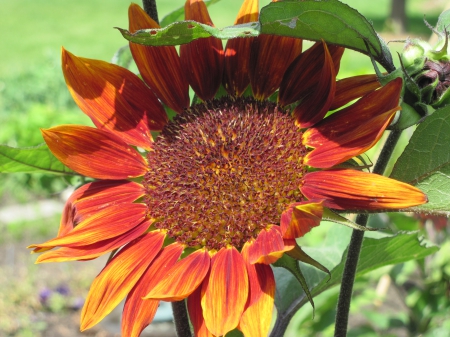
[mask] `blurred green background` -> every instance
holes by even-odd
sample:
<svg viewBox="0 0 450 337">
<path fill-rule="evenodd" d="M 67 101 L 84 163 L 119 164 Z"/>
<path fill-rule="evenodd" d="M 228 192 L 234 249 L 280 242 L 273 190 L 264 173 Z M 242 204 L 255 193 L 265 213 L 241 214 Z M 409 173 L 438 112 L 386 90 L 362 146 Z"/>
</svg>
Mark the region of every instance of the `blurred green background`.
<svg viewBox="0 0 450 337">
<path fill-rule="evenodd" d="M 72 1 L 50 0 L 0 0 L 0 143 L 16 147 L 34 146 L 43 142 L 39 130 L 60 124 L 90 123 L 73 102 L 66 88 L 60 68 L 60 51 L 62 46 L 76 55 L 110 61 L 116 50 L 127 44 L 115 27 L 127 28 L 127 9 L 130 2 L 121 0 L 84 0 Z M 38 205 L 40 201 L 55 200 L 58 208 L 61 202 L 60 193 L 76 182 L 44 174 L 0 174 L 0 276 L 0 293 L 0 336 L 88 336 L 77 332 L 78 307 L 74 303 L 85 295 L 92 279 L 104 261 L 96 262 L 97 269 L 88 264 L 73 263 L 56 266 L 33 266 L 34 256 L 28 256 L 24 247 L 34 242 L 46 240 L 57 233 L 59 211 L 46 213 L 38 209 L 27 211 L 22 208 L 14 208 L 18 204 Z M 449 279 L 450 271 L 447 221 L 432 219 L 419 220 L 402 215 L 395 217 L 374 217 L 380 227 L 389 227 L 394 230 L 419 229 L 435 242 L 446 243 L 446 247 L 428 261 L 416 261 L 370 273 L 356 284 L 358 296 L 352 307 L 354 321 L 349 336 L 450 336 Z M 391 0 L 363 1 L 359 0 L 343 1 L 367 17 L 386 40 L 402 40 L 408 36 L 429 39 L 430 31 L 423 23 L 424 16 L 433 26 L 448 0 L 406 0 L 407 27 L 404 32 L 390 19 Z M 316 303 L 316 315 L 313 321 L 311 308 L 307 306 L 296 315 L 289 330 L 289 336 L 332 336 L 333 320 L 338 288 L 318 296 Z M 374 72 L 370 60 L 356 52 L 346 51 L 338 77 Z M 224 0 L 210 7 L 210 13 L 217 27 L 232 25 L 242 0 Z M 184 4 L 181 0 L 157 1 L 160 18 Z M 322 226 L 311 233 L 304 245 L 315 245 L 324 237 L 328 227 Z M 386 311 L 385 299 L 390 296 L 388 290 L 397 293 L 396 308 Z M 396 51 L 401 51 L 402 43 L 396 42 L 389 45 L 396 60 Z M 41 300 L 43 288 L 49 290 L 53 297 L 45 301 Z M 63 285 L 71 289 L 69 295 L 57 289 Z M 57 329 L 62 323 L 70 328 L 64 333 Z M 381 290 L 380 281 L 389 285 Z M 115 336 L 105 331 L 102 336 Z M 25 213 L 33 213 L 30 219 Z M 16 216 L 9 218 L 12 211 Z"/>
</svg>

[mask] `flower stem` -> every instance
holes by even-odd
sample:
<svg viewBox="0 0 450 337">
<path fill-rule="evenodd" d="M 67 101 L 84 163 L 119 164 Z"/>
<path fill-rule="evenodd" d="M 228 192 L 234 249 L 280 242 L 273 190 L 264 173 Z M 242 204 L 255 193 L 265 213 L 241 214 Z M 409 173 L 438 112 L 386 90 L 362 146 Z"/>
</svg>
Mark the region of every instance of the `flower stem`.
<svg viewBox="0 0 450 337">
<path fill-rule="evenodd" d="M 347 336 L 348 323 L 349 313 L 354 282 L 361 248 L 364 235 L 364 231 L 353 230 L 352 236 L 349 244 L 347 257 L 344 269 L 340 292 L 337 307 L 335 330 L 334 337 L 343 337 Z M 393 130 L 390 133 L 384 145 L 373 170 L 373 173 L 381 174 L 384 172 L 395 147 L 400 137 L 402 130 Z M 369 216 L 368 214 L 359 214 L 356 219 L 356 223 L 366 227 Z"/>
<path fill-rule="evenodd" d="M 142 0 L 144 10 L 155 22 L 159 24 L 158 13 L 156 4 L 156 0 Z"/>
<path fill-rule="evenodd" d="M 179 337 L 190 337 L 192 336 L 189 324 L 189 322 L 185 301 L 183 300 L 179 301 L 172 302 L 172 308 L 174 317 L 174 321 L 177 335 Z"/>
</svg>

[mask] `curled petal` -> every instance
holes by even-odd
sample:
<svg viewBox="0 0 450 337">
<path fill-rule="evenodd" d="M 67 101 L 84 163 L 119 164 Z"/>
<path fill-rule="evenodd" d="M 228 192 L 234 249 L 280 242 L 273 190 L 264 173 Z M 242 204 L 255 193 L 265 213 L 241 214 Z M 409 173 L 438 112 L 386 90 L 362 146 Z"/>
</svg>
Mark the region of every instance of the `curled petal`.
<svg viewBox="0 0 450 337">
<path fill-rule="evenodd" d="M 130 243 L 125 247 L 110 261 L 96 278 L 92 284 L 81 314 L 81 331 L 85 330 L 95 325 L 116 307 L 120 302 L 130 291 L 133 288 L 162 247 L 163 241 L 165 236 L 162 232 L 154 231 L 143 236 Z"/>
<path fill-rule="evenodd" d="M 343 106 L 353 100 L 363 96 L 379 88 L 381 85 L 376 74 L 372 74 L 370 75 L 361 75 L 343 79 L 336 82 L 336 91 L 334 99 L 331 105 L 330 110 L 335 110 Z"/>
<path fill-rule="evenodd" d="M 251 81 L 248 74 L 250 63 L 250 54 L 251 48 L 254 38 L 236 38 L 227 40 L 225 53 L 224 74 L 223 82 L 225 88 L 231 96 L 239 96 L 243 93 Z M 258 20 L 259 4 L 259 0 L 246 0 L 241 7 L 234 25 L 257 21 Z"/>
<path fill-rule="evenodd" d="M 413 206 L 422 204 L 428 201 L 427 196 L 418 189 L 408 184 L 375 174 L 348 169 L 342 170 L 332 170 L 311 172 L 306 174 L 300 187 L 302 194 L 309 199 L 315 199 L 324 200 L 323 204 L 326 207 L 337 209 L 356 210 L 375 210 L 402 209 Z"/>
<path fill-rule="evenodd" d="M 122 316 L 122 336 L 139 337 L 143 329 L 150 324 L 153 319 L 159 304 L 159 300 L 154 300 L 150 299 L 144 300 L 143 298 L 155 284 L 155 274 L 164 274 L 170 267 L 174 265 L 180 256 L 184 248 L 183 246 L 177 243 L 174 243 L 161 250 L 155 258 L 150 266 L 145 272 L 130 292 L 126 299 Z"/>
<path fill-rule="evenodd" d="M 249 294 L 245 309 L 239 324 L 239 329 L 243 332 L 244 336 L 268 336 L 269 329 L 272 319 L 272 314 L 274 306 L 275 286 L 275 281 L 273 272 L 270 266 L 263 264 L 251 264 L 248 260 L 248 244 L 245 244 L 242 250 L 242 255 L 246 264 L 249 280 Z"/>
<path fill-rule="evenodd" d="M 204 248 L 193 253 L 179 261 L 174 265 L 163 275 L 158 275 L 157 283 L 144 298 L 147 299 L 161 299 L 167 301 L 179 301 L 184 299 L 190 295 L 202 282 L 210 267 L 210 258 L 209 254 Z"/>
<path fill-rule="evenodd" d="M 258 236 L 254 242 L 252 242 L 249 248 L 249 259 L 250 263 L 259 263 L 270 264 L 276 262 L 282 255 L 285 250 L 285 246 L 283 240 L 281 232 L 281 228 L 278 226 L 271 226 L 267 229 L 263 229 L 258 235 Z"/>
<path fill-rule="evenodd" d="M 52 153 L 66 166 L 79 173 L 86 176 L 99 179 L 110 179 L 117 180 L 143 176 L 146 172 L 146 161 L 138 152 L 126 144 L 115 138 L 108 132 L 86 126 L 72 125 L 62 125 L 41 131 L 44 139 Z"/>
<path fill-rule="evenodd" d="M 314 227 L 318 226 L 322 218 L 323 211 L 322 202 L 298 202 L 290 205 L 282 214 L 280 224 L 282 234 L 284 239 L 293 239 L 301 237 L 310 231 Z"/>
<path fill-rule="evenodd" d="M 290 64 L 297 56 L 301 54 L 302 48 L 302 40 L 289 37 L 260 34 L 253 42 L 250 57 L 250 80 L 254 97 L 259 100 L 263 100 L 267 98 L 277 90 L 282 80 L 283 75 Z"/>
<path fill-rule="evenodd" d="M 224 59 L 222 40 L 212 37 L 195 40 L 189 43 L 180 46 L 180 55 L 182 68 L 191 86 L 196 94 L 203 100 L 209 100 L 213 98 L 219 88 L 222 81 L 223 65 L 223 60 Z M 200 0 L 187 0 L 185 6 L 185 19 L 195 21 L 213 26 L 213 24 L 209 15 L 205 4 Z"/>
<path fill-rule="evenodd" d="M 240 253 L 233 247 L 222 248 L 211 260 L 211 269 L 208 281 L 203 283 L 202 292 L 204 291 L 201 301 L 206 327 L 213 334 L 217 336 L 222 336 L 237 327 L 247 301 L 248 291 L 248 276 L 244 261 Z"/>
<path fill-rule="evenodd" d="M 116 205 L 99 211 L 92 216 L 81 222 L 71 231 L 64 235 L 53 239 L 38 245 L 33 245 L 29 247 L 54 247 L 58 246 L 67 247 L 83 246 L 93 244 L 100 241 L 116 237 L 127 232 L 140 224 L 144 221 L 147 208 L 145 204 L 130 204 L 125 207 L 122 205 Z"/>
<path fill-rule="evenodd" d="M 86 245 L 80 245 L 60 248 L 54 251 L 47 252 L 39 256 L 36 263 L 57 262 L 79 260 L 88 260 L 93 259 L 119 248 L 143 234 L 151 225 L 151 221 L 143 221 L 134 227 L 126 232 L 116 237 L 110 238 Z"/>
<path fill-rule="evenodd" d="M 152 138 L 150 130 L 161 130 L 168 120 L 165 111 L 153 93 L 136 75 L 124 68 L 102 61 L 77 57 L 63 49 L 62 54 L 63 71 L 67 85 L 75 101 L 82 111 L 90 117 L 97 128 L 106 130 L 114 134 L 127 143 L 147 149 L 151 148 Z"/>
<path fill-rule="evenodd" d="M 130 49 L 137 66 L 141 75 L 144 80 L 161 100 L 168 106 L 175 111 L 180 113 L 189 106 L 189 86 L 181 67 L 180 59 L 174 46 L 161 46 L 157 47 L 140 45 L 130 42 Z M 149 17 L 139 5 L 131 3 L 128 13 L 129 19 L 129 29 L 132 34 L 139 29 L 156 28 L 161 28 L 158 24 Z"/>
</svg>

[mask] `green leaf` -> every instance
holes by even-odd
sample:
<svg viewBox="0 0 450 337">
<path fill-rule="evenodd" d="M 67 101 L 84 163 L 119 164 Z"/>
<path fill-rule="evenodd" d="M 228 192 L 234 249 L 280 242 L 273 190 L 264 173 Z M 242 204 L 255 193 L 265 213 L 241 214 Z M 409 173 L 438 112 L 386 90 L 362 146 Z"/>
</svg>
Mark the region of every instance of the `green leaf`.
<svg viewBox="0 0 450 337">
<path fill-rule="evenodd" d="M 401 232 L 394 235 L 388 235 L 378 232 L 373 232 L 366 235 L 363 241 L 357 272 L 357 277 L 378 268 L 388 265 L 400 263 L 415 259 L 419 260 L 437 251 L 438 247 L 426 244 L 423 240 L 417 237 L 417 232 Z M 322 263 L 331 270 L 331 279 L 325 274 L 310 266 L 299 263 L 300 267 L 313 297 L 334 286 L 340 284 L 342 277 L 347 254 L 346 248 L 350 237 L 351 231 L 341 226 L 333 225 L 328 232 L 327 236 L 320 247 L 303 248 L 308 255 Z M 277 283 L 280 279 L 282 288 L 277 290 L 280 298 L 287 298 L 281 307 L 286 309 L 281 312 L 278 306 L 280 320 L 287 319 L 309 300 L 307 296 L 301 292 L 300 287 L 291 281 L 296 279 L 291 275 L 277 273 L 278 267 L 275 272 Z M 300 297 L 292 296 L 300 292 Z M 289 288 L 284 286 L 290 284 Z"/>
<path fill-rule="evenodd" d="M 164 27 L 174 22 L 178 21 L 182 21 L 184 18 L 184 13 L 185 15 L 184 8 L 184 4 L 167 15 L 161 20 L 160 21 L 160 27 Z M 205 0 L 204 3 L 205 3 L 207 7 L 216 3 L 220 1 L 221 0 Z"/>
<path fill-rule="evenodd" d="M 45 172 L 59 174 L 76 175 L 76 173 L 65 166 L 51 153 L 46 144 L 42 144 L 35 147 L 23 148 L 15 148 L 4 145 L 0 145 L 0 173 L 32 172 Z"/>
<path fill-rule="evenodd" d="M 436 213 L 450 215 L 450 153 L 449 149 L 450 139 L 450 106 L 448 106 L 437 110 L 431 115 L 426 118 L 416 129 L 404 151 L 395 164 L 390 178 L 392 178 L 409 183 L 417 187 L 427 194 L 429 202 L 426 204 L 410 208 L 414 211 Z"/>
<path fill-rule="evenodd" d="M 112 61 L 112 63 L 128 69 L 130 66 L 133 60 L 132 54 L 128 44 L 124 46 L 120 48 L 119 48 L 113 56 Z"/>
<path fill-rule="evenodd" d="M 377 228 L 373 228 L 359 225 L 352 221 L 340 215 L 325 207 L 324 206 L 323 212 L 323 216 L 321 217 L 325 220 L 331 221 L 348 227 L 356 230 L 365 231 L 376 231 L 379 229 Z"/>
<path fill-rule="evenodd" d="M 440 15 L 437 23 L 435 29 L 443 35 L 441 36 L 445 36 L 446 35 L 445 31 L 449 32 L 450 20 L 450 10 L 443 11 Z"/>
<path fill-rule="evenodd" d="M 294 1 L 273 2 L 262 8 L 259 19 L 261 24 L 261 33 L 289 36 L 311 40 L 319 41 L 322 39 L 330 43 L 335 44 L 370 55 L 387 69 L 393 69 L 392 57 L 389 50 L 377 34 L 371 24 L 367 19 L 354 9 L 336 0 L 322 1 L 312 0 Z"/>
<path fill-rule="evenodd" d="M 127 30 L 115 27 L 122 33 L 124 38 L 132 42 L 144 45 L 158 46 L 167 45 L 176 45 L 185 44 L 199 38 L 205 38 L 213 36 L 222 39 L 227 39 L 239 37 L 249 37 L 259 35 L 259 24 L 255 22 L 227 27 L 221 29 L 193 21 L 184 21 L 180 22 L 176 22 L 160 29 L 149 29 L 139 30 L 134 33 L 131 33 Z"/>
</svg>

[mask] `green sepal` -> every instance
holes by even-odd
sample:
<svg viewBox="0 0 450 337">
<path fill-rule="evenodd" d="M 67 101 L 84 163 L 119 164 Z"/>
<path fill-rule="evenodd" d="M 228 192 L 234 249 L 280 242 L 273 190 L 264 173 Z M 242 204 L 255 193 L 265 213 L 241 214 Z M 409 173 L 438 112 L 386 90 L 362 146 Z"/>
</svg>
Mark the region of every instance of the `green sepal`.
<svg viewBox="0 0 450 337">
<path fill-rule="evenodd" d="M 281 267 L 287 270 L 292 273 L 300 284 L 311 305 L 313 309 L 313 318 L 314 316 L 315 308 L 313 299 L 307 284 L 304 276 L 298 264 L 298 261 L 287 255 L 283 253 L 283 256 L 274 263 L 272 265 L 276 267 Z"/>
<path fill-rule="evenodd" d="M 423 118 L 421 114 L 415 109 L 410 105 L 405 102 L 402 102 L 401 105 L 402 110 L 400 112 L 400 116 L 396 123 L 389 129 L 403 130 L 412 126 L 419 123 L 422 118 Z"/>
<path fill-rule="evenodd" d="M 356 230 L 365 231 L 376 231 L 380 229 L 376 228 L 372 228 L 359 225 L 338 214 L 334 212 L 328 208 L 324 207 L 323 210 L 323 214 L 322 219 L 325 220 L 331 221 L 348 227 Z"/>
</svg>

